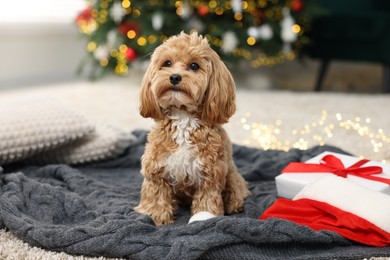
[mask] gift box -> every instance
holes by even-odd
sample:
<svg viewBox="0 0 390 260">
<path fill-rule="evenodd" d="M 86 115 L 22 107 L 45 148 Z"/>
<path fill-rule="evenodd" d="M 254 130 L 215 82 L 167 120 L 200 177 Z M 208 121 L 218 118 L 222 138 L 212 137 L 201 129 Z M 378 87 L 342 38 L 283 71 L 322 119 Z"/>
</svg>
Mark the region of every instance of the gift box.
<svg viewBox="0 0 390 260">
<path fill-rule="evenodd" d="M 307 185 L 321 178 L 330 174 L 334 174 L 345 178 L 368 189 L 384 193 L 390 195 L 390 165 L 374 161 L 362 160 L 356 157 L 346 155 L 332 152 L 324 152 L 303 163 L 295 162 L 291 163 L 275 178 L 278 196 L 290 199 L 292 199 Z"/>
</svg>

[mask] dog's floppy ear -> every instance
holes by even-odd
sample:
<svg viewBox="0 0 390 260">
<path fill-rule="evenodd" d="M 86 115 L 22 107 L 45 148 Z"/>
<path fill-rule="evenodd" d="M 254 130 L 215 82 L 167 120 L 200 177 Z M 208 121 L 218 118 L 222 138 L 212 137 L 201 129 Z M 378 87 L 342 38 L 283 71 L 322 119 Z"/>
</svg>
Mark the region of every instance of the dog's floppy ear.
<svg viewBox="0 0 390 260">
<path fill-rule="evenodd" d="M 151 81 L 153 77 L 154 72 L 154 68 L 153 63 L 150 63 L 150 64 L 143 78 L 139 95 L 139 99 L 140 103 L 139 109 L 141 116 L 147 118 L 149 117 L 155 119 L 162 119 L 163 117 L 161 110 L 154 97 L 154 95 L 151 89 Z"/>
<path fill-rule="evenodd" d="M 235 113 L 236 109 L 236 101 L 235 86 L 233 78 L 231 74 L 225 65 L 220 59 L 218 55 L 213 51 L 212 52 L 211 59 L 212 65 L 210 78 L 208 88 L 205 94 L 203 110 L 202 111 L 202 120 L 212 123 L 218 124 L 222 124 L 228 122 L 229 118 Z"/>
</svg>

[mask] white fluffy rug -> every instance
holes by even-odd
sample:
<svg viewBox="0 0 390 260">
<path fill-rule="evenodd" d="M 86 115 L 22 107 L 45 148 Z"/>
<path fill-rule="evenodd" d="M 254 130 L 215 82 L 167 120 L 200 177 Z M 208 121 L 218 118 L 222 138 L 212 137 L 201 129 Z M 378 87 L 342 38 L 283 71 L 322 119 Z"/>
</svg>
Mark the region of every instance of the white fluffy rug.
<svg viewBox="0 0 390 260">
<path fill-rule="evenodd" d="M 264 91 L 249 89 L 242 86 L 237 86 L 238 90 L 237 99 L 238 111 L 226 126 L 233 142 L 266 149 L 283 149 L 296 148 L 305 149 L 315 145 L 328 144 L 337 146 L 353 154 L 370 159 L 390 163 L 390 95 L 376 94 L 377 95 L 360 94 Z M 132 79 L 107 79 L 96 83 L 82 82 L 48 86 L 38 86 L 26 88 L 1 90 L 0 102 L 25 96 L 34 95 L 46 95 L 56 98 L 94 122 L 108 122 L 129 131 L 140 128 L 149 129 L 153 123 L 151 119 L 144 119 L 138 115 L 138 89 L 140 78 L 136 77 Z M 89 258 L 81 256 L 74 257 L 63 253 L 50 252 L 29 246 L 8 232 L 0 229 L 0 259 L 106 259 L 104 258 Z"/>
</svg>

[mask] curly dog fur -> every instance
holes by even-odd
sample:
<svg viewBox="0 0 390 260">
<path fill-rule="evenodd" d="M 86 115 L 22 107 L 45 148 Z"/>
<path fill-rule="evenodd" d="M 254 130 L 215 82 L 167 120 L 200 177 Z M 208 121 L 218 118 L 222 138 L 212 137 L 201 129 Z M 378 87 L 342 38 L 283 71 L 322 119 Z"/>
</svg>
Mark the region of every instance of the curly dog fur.
<svg viewBox="0 0 390 260">
<path fill-rule="evenodd" d="M 238 172 L 232 158 L 232 146 L 227 134 L 221 125 L 227 122 L 236 110 L 235 97 L 235 86 L 232 76 L 217 54 L 210 47 L 207 40 L 196 33 L 186 34 L 182 32 L 177 36 L 173 36 L 155 50 L 151 58 L 151 62 L 144 76 L 140 92 L 140 114 L 144 117 L 155 119 L 155 124 L 148 136 L 148 140 L 142 160 L 142 172 L 144 179 L 142 186 L 140 204 L 134 209 L 138 212 L 149 215 L 154 221 L 157 226 L 173 223 L 175 212 L 181 202 L 191 206 L 191 213 L 195 214 L 202 211 L 207 211 L 215 215 L 231 214 L 242 211 L 244 200 L 250 193 L 243 178 Z"/>
</svg>

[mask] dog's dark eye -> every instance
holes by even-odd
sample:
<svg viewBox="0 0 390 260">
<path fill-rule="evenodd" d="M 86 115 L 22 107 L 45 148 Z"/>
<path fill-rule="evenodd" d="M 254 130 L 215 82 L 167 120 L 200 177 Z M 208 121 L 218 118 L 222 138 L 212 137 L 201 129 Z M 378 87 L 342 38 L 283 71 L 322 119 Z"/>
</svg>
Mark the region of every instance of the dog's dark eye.
<svg viewBox="0 0 390 260">
<path fill-rule="evenodd" d="M 171 61 L 167 60 L 168 61 L 165 61 L 163 66 L 166 67 L 171 67 L 172 64 Z"/>
<path fill-rule="evenodd" d="M 196 63 L 194 62 L 190 64 L 190 69 L 194 71 L 196 71 L 201 67 Z"/>
</svg>

